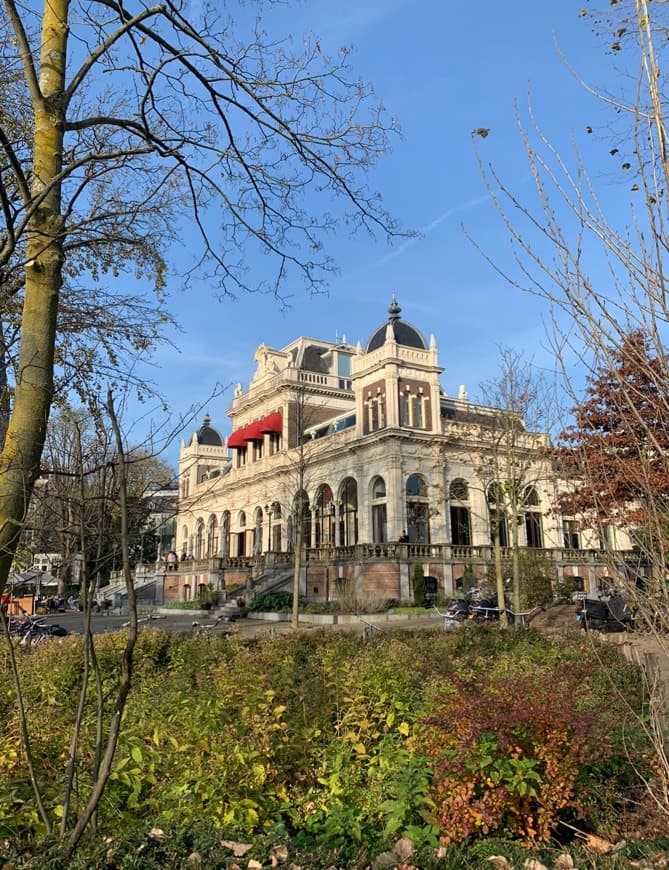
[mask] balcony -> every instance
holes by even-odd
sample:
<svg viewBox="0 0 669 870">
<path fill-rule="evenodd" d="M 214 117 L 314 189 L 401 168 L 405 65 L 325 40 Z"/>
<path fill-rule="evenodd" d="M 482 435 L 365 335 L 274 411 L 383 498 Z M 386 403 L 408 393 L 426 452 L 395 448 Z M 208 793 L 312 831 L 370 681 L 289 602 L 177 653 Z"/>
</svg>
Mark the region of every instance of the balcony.
<svg viewBox="0 0 669 870">
<path fill-rule="evenodd" d="M 326 564 L 351 562 L 406 561 L 413 562 L 417 560 L 462 563 L 493 564 L 494 552 L 492 545 L 470 546 L 447 544 L 404 544 L 393 543 L 361 544 L 343 546 L 327 545 L 306 549 L 304 562 L 311 564 Z M 558 548 L 550 549 L 528 548 L 523 547 L 520 551 L 525 554 L 532 554 L 537 560 L 550 564 L 590 566 L 639 566 L 644 558 L 636 551 L 611 551 Z M 201 559 L 187 558 L 179 564 L 179 570 L 191 573 L 204 573 L 233 568 L 242 568 L 260 570 L 293 565 L 293 552 L 268 551 L 263 554 L 248 556 L 209 557 Z M 512 548 L 502 548 L 502 558 L 506 563 L 512 559 Z"/>
</svg>

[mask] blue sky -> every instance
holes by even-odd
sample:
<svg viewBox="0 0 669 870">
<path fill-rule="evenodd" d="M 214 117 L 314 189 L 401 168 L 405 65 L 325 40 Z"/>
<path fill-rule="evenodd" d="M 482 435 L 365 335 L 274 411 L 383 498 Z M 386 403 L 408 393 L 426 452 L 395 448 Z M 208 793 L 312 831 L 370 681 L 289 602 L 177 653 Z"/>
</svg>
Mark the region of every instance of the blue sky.
<svg viewBox="0 0 669 870">
<path fill-rule="evenodd" d="M 184 332 L 174 338 L 179 350 L 160 349 L 152 360 L 150 374 L 176 414 L 186 411 L 193 402 L 204 401 L 218 382 L 229 389 L 205 408 L 224 435 L 231 431 L 226 413 L 235 383 L 247 384 L 255 368 L 251 357 L 260 342 L 280 348 L 298 335 L 363 342 L 385 318 L 394 292 L 402 309 L 402 317 L 436 339 L 444 372 L 441 386 L 452 395 L 464 383 L 473 398 L 480 383 L 495 376 L 501 344 L 522 350 L 541 366 L 552 367 L 544 326 L 545 311 L 539 301 L 509 286 L 493 270 L 467 238 L 463 225 L 495 262 L 509 264 L 509 241 L 487 193 L 473 152 L 471 130 L 489 127 L 489 137 L 477 140 L 480 152 L 518 192 L 532 194 L 529 173 L 516 125 L 514 102 L 525 108 L 529 95 L 541 126 L 559 149 L 568 150 L 573 138 L 596 162 L 601 154 L 604 187 L 609 140 L 585 133 L 599 111 L 564 62 L 595 86 L 610 77 L 610 61 L 579 12 L 585 0 L 539 3 L 534 0 L 481 0 L 464 3 L 453 0 L 357 0 L 305 0 L 301 6 L 283 5 L 272 14 L 276 33 L 314 31 L 326 50 L 348 43 L 356 47 L 352 63 L 402 125 L 403 137 L 373 173 L 370 184 L 382 191 L 386 207 L 407 227 L 421 231 L 422 238 L 388 245 L 385 239 L 336 237 L 331 247 L 340 271 L 331 281 L 328 296 L 310 297 L 298 292 L 285 313 L 268 297 L 255 295 L 219 303 L 203 282 L 183 295 L 174 284 L 172 307 Z M 170 447 L 166 457 L 174 462 L 179 444 Z"/>
</svg>

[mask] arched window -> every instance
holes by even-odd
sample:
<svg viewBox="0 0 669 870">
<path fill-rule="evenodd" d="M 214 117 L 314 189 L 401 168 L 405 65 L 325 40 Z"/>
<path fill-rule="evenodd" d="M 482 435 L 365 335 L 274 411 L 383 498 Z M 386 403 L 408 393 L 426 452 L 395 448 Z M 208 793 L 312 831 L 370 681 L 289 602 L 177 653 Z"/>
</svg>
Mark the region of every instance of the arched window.
<svg viewBox="0 0 669 870">
<path fill-rule="evenodd" d="M 527 506 L 534 507 L 538 507 L 540 503 L 538 494 L 534 485 L 527 488 L 525 495 L 524 501 Z"/>
<path fill-rule="evenodd" d="M 459 478 L 452 481 L 449 488 L 449 499 L 457 501 L 468 501 L 469 495 L 467 482 L 463 478 Z"/>
<path fill-rule="evenodd" d="M 470 509 L 468 505 L 469 491 L 467 482 L 461 478 L 452 480 L 449 489 L 450 511 L 451 541 L 452 545 L 465 546 L 471 546 L 471 526 Z"/>
<path fill-rule="evenodd" d="M 429 508 L 427 495 L 428 491 L 427 484 L 422 475 L 412 474 L 408 479 L 406 485 L 406 508 L 407 512 L 406 525 L 409 543 L 430 544 Z"/>
<path fill-rule="evenodd" d="M 331 488 L 327 485 L 323 484 L 319 488 L 316 494 L 315 505 L 315 545 L 318 546 L 330 545 L 334 544 L 335 518 L 334 511 L 335 507 Z"/>
<path fill-rule="evenodd" d="M 182 551 L 181 560 L 184 561 L 190 554 L 188 551 L 189 535 L 188 526 L 184 525 L 182 528 Z"/>
<path fill-rule="evenodd" d="M 373 543 L 387 543 L 387 518 L 386 485 L 384 479 L 379 476 L 372 479 L 371 486 L 372 536 Z"/>
<path fill-rule="evenodd" d="M 195 554 L 194 552 L 195 559 L 199 559 L 203 558 L 204 534 L 204 530 L 205 528 L 203 520 L 199 520 L 196 527 L 195 548 Z"/>
<path fill-rule="evenodd" d="M 372 499 L 386 498 L 386 486 L 385 481 L 382 477 L 378 476 L 373 479 L 372 484 Z"/>
<path fill-rule="evenodd" d="M 427 485 L 422 475 L 417 474 L 413 474 L 407 479 L 406 490 L 407 496 L 427 497 Z"/>
<path fill-rule="evenodd" d="M 525 515 L 525 523 L 527 546 L 531 548 L 543 548 L 543 540 L 542 517 L 539 507 L 539 497 L 535 487 L 531 486 L 526 491 L 524 497 L 524 502 L 527 507 Z"/>
<path fill-rule="evenodd" d="M 218 547 L 218 523 L 217 519 L 214 515 L 210 515 L 207 527 L 207 534 L 206 553 L 207 557 L 213 557 L 217 555 Z"/>
<path fill-rule="evenodd" d="M 501 484 L 497 483 L 493 483 L 488 487 L 487 494 L 487 498 L 489 510 L 491 540 L 493 544 L 498 540 L 501 547 L 508 547 L 508 530 L 507 519 L 505 509 L 505 501 L 504 490 Z"/>
<path fill-rule="evenodd" d="M 358 543 L 358 512 L 357 483 L 354 479 L 349 477 L 342 482 L 340 489 L 340 541 L 342 546 L 350 546 Z"/>
</svg>

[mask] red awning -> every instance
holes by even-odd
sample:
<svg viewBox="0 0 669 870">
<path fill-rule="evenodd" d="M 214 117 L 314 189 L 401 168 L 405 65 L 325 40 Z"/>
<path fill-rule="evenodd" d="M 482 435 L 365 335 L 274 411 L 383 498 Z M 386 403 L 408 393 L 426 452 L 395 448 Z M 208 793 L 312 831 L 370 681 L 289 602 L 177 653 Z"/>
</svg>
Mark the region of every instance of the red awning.
<svg viewBox="0 0 669 870">
<path fill-rule="evenodd" d="M 262 426 L 262 421 L 257 421 L 252 423 L 243 430 L 245 441 L 263 441 L 264 437 Z"/>
<path fill-rule="evenodd" d="M 247 448 L 247 442 L 245 436 L 247 429 L 243 428 L 233 432 L 228 438 L 227 443 L 228 448 Z"/>
<path fill-rule="evenodd" d="M 261 421 L 260 426 L 261 426 L 260 431 L 264 433 L 275 433 L 282 434 L 282 415 L 280 411 L 278 411 L 270 414 Z"/>
</svg>

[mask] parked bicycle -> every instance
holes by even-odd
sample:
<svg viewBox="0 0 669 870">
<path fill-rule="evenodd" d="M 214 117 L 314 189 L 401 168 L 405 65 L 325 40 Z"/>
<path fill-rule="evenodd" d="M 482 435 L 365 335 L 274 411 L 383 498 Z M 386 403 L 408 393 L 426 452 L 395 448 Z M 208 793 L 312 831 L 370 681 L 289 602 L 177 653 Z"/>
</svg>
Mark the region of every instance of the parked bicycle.
<svg viewBox="0 0 669 870">
<path fill-rule="evenodd" d="M 205 623 L 195 620 L 192 622 L 192 626 L 195 630 L 196 635 L 209 637 L 214 630 L 222 623 L 224 624 L 224 629 L 219 633 L 223 635 L 231 634 L 230 617 L 227 615 L 219 615 L 213 622 Z"/>
<path fill-rule="evenodd" d="M 25 649 L 35 647 L 49 639 L 66 636 L 68 632 L 65 628 L 57 624 L 50 624 L 42 617 L 25 615 L 20 617 L 10 616 L 8 622 L 8 630 L 11 637 L 19 647 Z"/>
</svg>

